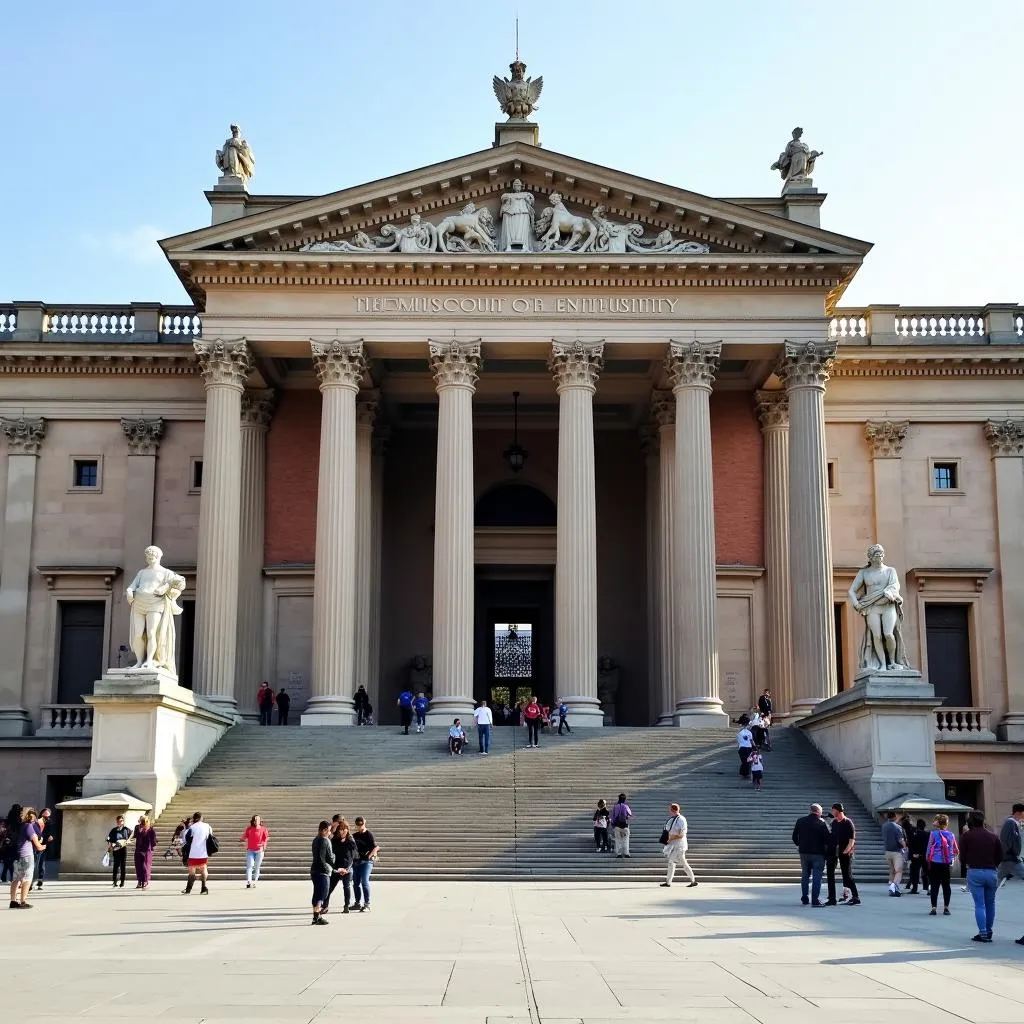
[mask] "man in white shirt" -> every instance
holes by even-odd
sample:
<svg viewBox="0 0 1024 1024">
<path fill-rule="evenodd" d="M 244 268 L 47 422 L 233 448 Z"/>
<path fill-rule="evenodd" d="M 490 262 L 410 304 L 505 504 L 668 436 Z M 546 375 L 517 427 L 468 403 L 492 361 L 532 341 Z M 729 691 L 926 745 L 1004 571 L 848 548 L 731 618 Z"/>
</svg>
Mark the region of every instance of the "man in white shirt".
<svg viewBox="0 0 1024 1024">
<path fill-rule="evenodd" d="M 750 770 L 748 760 L 754 745 L 754 738 L 748 723 L 749 719 L 745 717 L 740 719 L 742 726 L 737 735 L 737 744 L 740 763 L 740 777 L 747 778 Z"/>
<path fill-rule="evenodd" d="M 687 834 L 688 828 L 686 819 L 681 814 L 680 805 L 673 803 L 669 805 L 670 817 L 665 826 L 668 841 L 663 848 L 667 863 L 666 881 L 661 883 L 661 887 L 671 887 L 677 866 L 681 866 L 689 878 L 689 887 L 694 887 L 698 885 L 693 871 L 686 858 L 688 846 Z"/>
<path fill-rule="evenodd" d="M 493 719 L 492 712 L 488 705 L 486 700 L 481 700 L 474 712 L 474 718 L 478 729 L 479 751 L 481 755 L 487 755 L 489 751 Z"/>
<path fill-rule="evenodd" d="M 212 828 L 203 821 L 201 812 L 195 812 L 192 817 L 192 823 L 182 836 L 182 847 L 188 850 L 187 856 L 188 878 L 183 894 L 188 894 L 192 891 L 197 874 L 201 880 L 201 894 L 208 894 L 208 859 L 209 855 L 208 842 L 212 834 Z"/>
</svg>

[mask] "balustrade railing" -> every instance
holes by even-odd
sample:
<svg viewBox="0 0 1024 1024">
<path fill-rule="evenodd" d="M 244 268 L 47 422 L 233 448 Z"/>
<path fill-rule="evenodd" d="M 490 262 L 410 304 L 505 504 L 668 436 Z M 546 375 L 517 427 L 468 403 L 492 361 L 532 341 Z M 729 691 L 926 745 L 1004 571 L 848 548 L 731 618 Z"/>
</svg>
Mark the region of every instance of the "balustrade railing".
<svg viewBox="0 0 1024 1024">
<path fill-rule="evenodd" d="M 131 311 L 122 308 L 89 306 L 85 307 L 48 307 L 43 319 L 43 335 L 94 335 L 102 337 L 129 336 L 134 332 L 134 316 Z"/>
<path fill-rule="evenodd" d="M 0 306 L 0 339 L 12 334 L 16 328 L 17 320 L 17 311 L 15 307 L 11 305 Z"/>
<path fill-rule="evenodd" d="M 122 305 L 46 305 L 39 303 L 14 303 L 0 306 L 0 340 L 18 342 L 68 342 L 187 343 L 201 336 L 202 325 L 200 316 L 193 306 L 165 306 L 158 303 L 133 303 Z"/>
<path fill-rule="evenodd" d="M 991 709 L 943 706 L 935 710 L 937 738 L 946 740 L 981 739 L 991 739 L 995 737 L 990 729 Z"/>
<path fill-rule="evenodd" d="M 41 706 L 41 721 L 38 735 L 59 735 L 63 737 L 77 736 L 86 737 L 91 736 L 93 724 L 93 706 L 84 704 L 50 704 Z"/>
<path fill-rule="evenodd" d="M 852 344 L 919 344 L 933 341 L 940 342 L 961 341 L 967 344 L 991 343 L 996 344 L 1015 343 L 1024 336 L 1024 307 L 992 304 L 984 307 L 965 309 L 961 308 L 876 306 L 860 308 L 837 308 L 829 326 L 829 336 L 841 343 Z"/>
</svg>

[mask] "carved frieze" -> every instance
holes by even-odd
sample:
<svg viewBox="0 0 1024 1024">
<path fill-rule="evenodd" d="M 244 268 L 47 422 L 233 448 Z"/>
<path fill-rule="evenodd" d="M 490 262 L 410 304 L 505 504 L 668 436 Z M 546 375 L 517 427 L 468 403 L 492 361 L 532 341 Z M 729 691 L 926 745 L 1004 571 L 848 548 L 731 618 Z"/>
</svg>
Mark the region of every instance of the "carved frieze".
<svg viewBox="0 0 1024 1024">
<path fill-rule="evenodd" d="M 429 361 L 437 389 L 456 386 L 474 388 L 481 365 L 481 344 L 479 340 L 468 342 L 430 340 L 429 345 Z"/>
<path fill-rule="evenodd" d="M 46 421 L 42 418 L 6 418 L 0 418 L 0 426 L 7 440 L 9 454 L 38 455 L 46 432 Z"/>
<path fill-rule="evenodd" d="M 576 340 L 568 343 L 553 341 L 548 364 L 559 393 L 565 388 L 586 388 L 592 391 L 596 389 L 596 384 L 603 366 L 603 342 L 591 343 Z"/>
<path fill-rule="evenodd" d="M 122 418 L 120 423 L 128 443 L 129 455 L 156 456 L 163 434 L 164 422 L 161 417 L 147 419 L 141 416 L 136 418 Z"/>
<path fill-rule="evenodd" d="M 985 423 L 985 434 L 994 457 L 1015 457 L 1024 456 L 1024 419 L 1007 419 L 1003 420 L 990 420 Z"/>
<path fill-rule="evenodd" d="M 691 387 L 701 387 L 710 390 L 714 381 L 720 359 L 722 346 L 721 342 L 712 343 L 671 341 L 666 359 L 665 367 L 673 386 L 673 391 Z"/>
<path fill-rule="evenodd" d="M 252 367 L 252 356 L 245 338 L 232 341 L 217 339 L 208 341 L 195 341 L 193 345 L 198 361 L 201 375 L 207 388 L 219 386 L 224 386 L 242 389 Z"/>
<path fill-rule="evenodd" d="M 346 342 L 335 340 L 328 342 L 318 342 L 311 339 L 311 351 L 315 370 L 320 381 L 321 388 L 335 386 L 347 387 L 357 391 L 360 387 L 367 369 L 367 364 L 362 341 Z"/>
<path fill-rule="evenodd" d="M 909 426 L 909 421 L 884 421 L 867 421 L 864 428 L 865 436 L 870 449 L 872 458 L 900 458 L 903 446 Z"/>
</svg>

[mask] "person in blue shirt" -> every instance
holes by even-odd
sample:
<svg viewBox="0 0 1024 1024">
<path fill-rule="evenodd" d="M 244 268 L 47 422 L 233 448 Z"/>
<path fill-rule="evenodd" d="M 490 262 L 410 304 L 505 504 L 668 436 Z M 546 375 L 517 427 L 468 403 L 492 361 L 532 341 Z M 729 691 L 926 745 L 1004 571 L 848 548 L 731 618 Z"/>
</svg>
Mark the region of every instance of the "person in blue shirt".
<svg viewBox="0 0 1024 1024">
<path fill-rule="evenodd" d="M 412 725 L 414 695 L 407 689 L 400 694 L 397 702 L 400 712 L 400 723 L 403 729 L 404 734 L 408 736 L 411 723 Z"/>
<path fill-rule="evenodd" d="M 423 733 L 426 723 L 426 715 L 430 702 L 422 692 L 417 694 L 412 703 L 412 706 L 415 714 L 416 728 L 417 733 Z"/>
<path fill-rule="evenodd" d="M 563 735 L 563 728 L 571 734 L 571 728 L 568 723 L 567 718 L 569 708 L 562 698 L 558 698 L 557 707 L 559 721 L 558 728 L 558 734 Z"/>
</svg>

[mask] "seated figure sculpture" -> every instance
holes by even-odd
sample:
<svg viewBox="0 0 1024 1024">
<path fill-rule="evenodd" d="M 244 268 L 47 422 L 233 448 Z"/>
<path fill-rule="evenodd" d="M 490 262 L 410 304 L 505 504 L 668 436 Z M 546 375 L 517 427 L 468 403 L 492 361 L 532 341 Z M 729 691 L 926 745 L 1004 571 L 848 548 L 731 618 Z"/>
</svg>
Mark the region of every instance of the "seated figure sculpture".
<svg viewBox="0 0 1024 1024">
<path fill-rule="evenodd" d="M 910 669 L 902 636 L 903 604 L 898 575 L 895 569 L 884 564 L 884 548 L 877 543 L 867 549 L 868 564 L 858 572 L 848 592 L 848 598 L 853 608 L 865 618 L 865 629 L 859 660 L 859 670 L 869 672 L 900 671 Z"/>
</svg>

